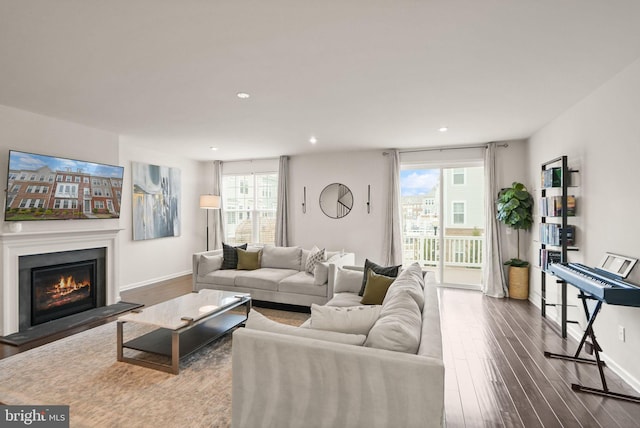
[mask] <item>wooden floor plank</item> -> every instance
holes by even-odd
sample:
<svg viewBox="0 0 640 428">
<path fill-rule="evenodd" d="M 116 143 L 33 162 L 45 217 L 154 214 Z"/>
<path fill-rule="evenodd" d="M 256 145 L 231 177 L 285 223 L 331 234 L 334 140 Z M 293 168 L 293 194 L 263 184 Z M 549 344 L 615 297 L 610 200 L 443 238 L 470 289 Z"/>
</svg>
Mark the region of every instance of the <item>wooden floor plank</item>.
<svg viewBox="0 0 640 428">
<path fill-rule="evenodd" d="M 593 366 L 555 359 L 549 359 L 548 361 L 559 375 L 566 383 L 572 396 L 581 401 L 586 409 L 597 419 L 599 424 L 604 427 L 628 427 L 636 425 L 638 418 L 631 416 L 624 406 L 631 407 L 630 411 L 640 411 L 640 406 L 632 403 L 626 403 L 619 400 L 603 398 L 592 394 L 578 393 L 570 389 L 570 383 L 582 383 L 596 386 L 601 384 L 597 368 Z M 578 343 L 570 337 L 562 341 L 557 335 L 552 334 L 543 336 L 545 340 L 540 340 L 539 330 L 533 328 L 528 330 L 533 341 L 533 346 L 539 348 L 542 342 L 545 351 L 550 349 L 554 352 L 573 355 L 577 349 Z M 512 317 L 518 317 L 522 324 L 529 325 L 535 324 L 547 329 L 547 324 L 534 317 L 523 317 L 521 311 L 511 310 L 506 312 Z M 615 381 L 623 383 L 628 389 L 632 391 L 621 379 L 609 372 L 607 377 L 611 377 Z M 565 346 L 557 348 L 560 343 Z M 535 353 L 539 357 L 540 353 Z"/>
</svg>

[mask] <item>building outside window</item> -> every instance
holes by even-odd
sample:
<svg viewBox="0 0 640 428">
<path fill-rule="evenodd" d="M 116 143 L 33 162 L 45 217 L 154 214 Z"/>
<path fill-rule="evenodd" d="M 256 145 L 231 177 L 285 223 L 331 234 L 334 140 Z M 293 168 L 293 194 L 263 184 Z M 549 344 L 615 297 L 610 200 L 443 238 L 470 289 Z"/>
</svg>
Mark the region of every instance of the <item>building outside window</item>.
<svg viewBox="0 0 640 428">
<path fill-rule="evenodd" d="M 453 201 L 452 204 L 452 223 L 455 225 L 465 225 L 465 219 L 466 203 L 463 201 Z"/>
<path fill-rule="evenodd" d="M 466 169 L 464 168 L 456 168 L 452 169 L 452 181 L 454 185 L 462 185 L 466 184 Z"/>
<path fill-rule="evenodd" d="M 275 244 L 275 221 L 277 206 L 278 173 L 255 173 L 253 174 L 242 174 L 224 175 L 222 181 L 222 192 L 225 227 L 224 243 L 235 244 L 251 243 L 262 244 Z"/>
</svg>

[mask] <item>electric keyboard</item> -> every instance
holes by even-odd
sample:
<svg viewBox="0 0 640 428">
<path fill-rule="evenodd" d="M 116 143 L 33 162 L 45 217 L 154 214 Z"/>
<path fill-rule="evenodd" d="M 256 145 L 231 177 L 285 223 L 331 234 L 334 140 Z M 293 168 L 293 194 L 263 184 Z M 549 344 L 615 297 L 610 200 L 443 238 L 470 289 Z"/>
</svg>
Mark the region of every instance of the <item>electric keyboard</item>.
<svg viewBox="0 0 640 428">
<path fill-rule="evenodd" d="M 578 288 L 594 298 L 611 305 L 620 305 L 625 306 L 640 307 L 640 286 L 624 281 L 605 271 L 600 269 L 588 267 L 578 263 L 554 263 L 549 266 L 550 272 L 557 277 Z"/>
</svg>

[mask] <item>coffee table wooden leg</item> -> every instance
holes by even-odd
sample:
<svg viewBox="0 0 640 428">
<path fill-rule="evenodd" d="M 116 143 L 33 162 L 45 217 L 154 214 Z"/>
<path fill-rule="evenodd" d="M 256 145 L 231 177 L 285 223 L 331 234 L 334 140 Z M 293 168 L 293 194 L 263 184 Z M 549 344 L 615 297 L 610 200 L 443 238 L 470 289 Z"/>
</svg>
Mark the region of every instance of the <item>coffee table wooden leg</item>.
<svg viewBox="0 0 640 428">
<path fill-rule="evenodd" d="M 171 354 L 172 364 L 172 371 L 175 375 L 179 373 L 179 362 L 180 358 L 179 351 L 179 333 L 176 331 L 172 331 L 172 350 Z"/>
<path fill-rule="evenodd" d="M 122 321 L 118 321 L 117 324 L 117 361 L 123 361 L 123 326 L 124 322 Z"/>
</svg>

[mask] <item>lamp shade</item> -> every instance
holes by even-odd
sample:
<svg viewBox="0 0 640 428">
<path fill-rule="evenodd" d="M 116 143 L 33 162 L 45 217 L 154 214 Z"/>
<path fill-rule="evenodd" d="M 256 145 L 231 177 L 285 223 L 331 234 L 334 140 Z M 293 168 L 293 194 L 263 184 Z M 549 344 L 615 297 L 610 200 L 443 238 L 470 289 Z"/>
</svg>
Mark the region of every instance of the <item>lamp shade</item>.
<svg viewBox="0 0 640 428">
<path fill-rule="evenodd" d="M 219 209 L 220 207 L 220 196 L 207 194 L 208 195 L 201 195 L 200 198 L 200 208 L 205 209 Z"/>
</svg>

